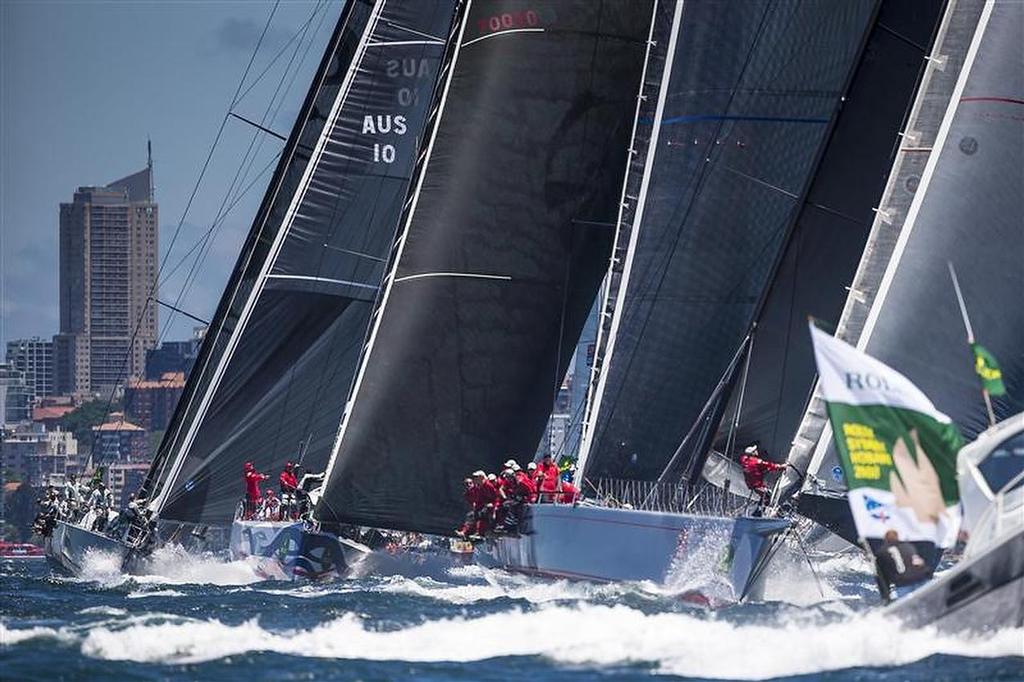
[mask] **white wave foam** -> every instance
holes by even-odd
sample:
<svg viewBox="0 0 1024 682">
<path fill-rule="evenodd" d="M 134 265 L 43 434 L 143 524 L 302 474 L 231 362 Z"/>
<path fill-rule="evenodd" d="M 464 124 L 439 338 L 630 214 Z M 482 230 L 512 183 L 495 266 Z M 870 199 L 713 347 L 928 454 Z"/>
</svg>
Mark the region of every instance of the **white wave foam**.
<svg viewBox="0 0 1024 682">
<path fill-rule="evenodd" d="M 157 549 L 141 566 L 143 573 L 138 575 L 128 575 L 121 571 L 121 558 L 115 553 L 110 553 L 99 550 L 88 550 L 85 555 L 79 577 L 70 579 L 75 582 L 95 582 L 107 587 L 117 587 L 129 580 L 142 585 L 175 585 L 198 584 L 224 586 L 247 585 L 264 580 L 252 564 L 244 561 L 229 562 L 211 554 L 192 554 L 179 545 L 169 545 Z"/>
<path fill-rule="evenodd" d="M 83 609 L 77 612 L 82 615 L 120 616 L 128 615 L 128 611 L 120 608 L 108 606 L 96 606 Z"/>
<path fill-rule="evenodd" d="M 154 590 L 150 591 L 138 591 L 132 592 L 126 595 L 126 598 L 131 599 L 137 599 L 155 597 L 181 597 L 186 596 L 185 593 L 175 590 Z"/>
<path fill-rule="evenodd" d="M 0 622 L 0 647 L 12 646 L 28 640 L 44 638 L 49 639 L 74 639 L 72 637 L 52 628 L 38 626 L 27 628 L 8 628 L 4 623 Z"/>
<path fill-rule="evenodd" d="M 162 584 L 175 585 L 198 584 L 224 586 L 247 585 L 263 581 L 263 577 L 257 573 L 253 565 L 245 561 L 226 561 L 212 554 L 192 554 L 179 545 L 169 545 L 157 549 L 144 563 L 146 574 L 132 577 L 137 582 L 143 584 Z"/>
<path fill-rule="evenodd" d="M 876 614 L 829 624 L 794 620 L 772 625 L 734 625 L 724 620 L 679 613 L 647 614 L 625 606 L 549 605 L 532 612 L 516 610 L 479 617 L 438 620 L 398 630 L 379 631 L 351 614 L 307 630 L 269 631 L 254 620 L 233 626 L 214 621 L 168 622 L 119 628 L 93 628 L 82 642 L 82 653 L 104 659 L 168 663 L 201 662 L 249 652 L 265 651 L 326 658 L 433 662 L 442 661 L 465 662 L 509 656 L 541 656 L 566 665 L 603 667 L 647 662 L 656 672 L 707 677 L 755 679 L 775 676 L 804 674 L 861 666 L 903 665 L 937 653 L 977 657 L 1020 656 L 1021 629 L 1007 630 L 986 638 L 952 638 L 927 630 L 905 631 L 895 622 Z"/>
</svg>

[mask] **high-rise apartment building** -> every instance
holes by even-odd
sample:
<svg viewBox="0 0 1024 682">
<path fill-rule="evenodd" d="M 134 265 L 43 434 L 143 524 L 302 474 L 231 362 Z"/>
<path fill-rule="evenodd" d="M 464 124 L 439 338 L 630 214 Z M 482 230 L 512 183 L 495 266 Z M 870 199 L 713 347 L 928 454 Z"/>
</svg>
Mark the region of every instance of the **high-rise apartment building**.
<svg viewBox="0 0 1024 682">
<path fill-rule="evenodd" d="M 60 207 L 60 332 L 54 339 L 56 392 L 84 398 L 108 393 L 131 377 L 141 377 L 144 373 L 146 351 L 157 344 L 157 311 L 155 303 L 146 304 L 151 295 L 155 298 L 158 261 L 158 208 L 153 195 L 151 159 L 145 169 L 101 187 L 91 186 L 77 188 L 71 203 L 62 203 Z"/>
<path fill-rule="evenodd" d="M 23 373 L 30 402 L 34 404 L 39 398 L 55 395 L 54 388 L 53 344 L 54 342 L 36 337 L 28 339 L 20 339 L 8 341 L 6 349 L 6 363 L 12 368 Z"/>
</svg>

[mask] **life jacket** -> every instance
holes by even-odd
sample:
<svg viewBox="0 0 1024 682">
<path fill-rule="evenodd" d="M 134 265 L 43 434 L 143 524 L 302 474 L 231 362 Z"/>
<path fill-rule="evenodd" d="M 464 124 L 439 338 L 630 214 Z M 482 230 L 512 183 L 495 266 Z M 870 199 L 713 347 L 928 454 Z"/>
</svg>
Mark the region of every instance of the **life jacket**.
<svg viewBox="0 0 1024 682">
<path fill-rule="evenodd" d="M 497 486 L 491 482 L 486 480 L 477 485 L 479 492 L 478 502 L 479 506 L 478 508 L 482 508 L 489 504 L 497 504 L 499 500 L 499 494 Z"/>
</svg>

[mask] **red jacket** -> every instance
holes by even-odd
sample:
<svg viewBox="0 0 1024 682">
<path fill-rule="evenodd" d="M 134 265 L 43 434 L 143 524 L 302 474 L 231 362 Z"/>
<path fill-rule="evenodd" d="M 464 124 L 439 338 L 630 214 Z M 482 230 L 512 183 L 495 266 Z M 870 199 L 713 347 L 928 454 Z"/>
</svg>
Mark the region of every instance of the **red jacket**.
<svg viewBox="0 0 1024 682">
<path fill-rule="evenodd" d="M 497 486 L 491 482 L 486 480 L 474 486 L 478 489 L 477 504 L 476 510 L 481 509 L 489 504 L 497 504 L 499 500 L 499 494 Z"/>
<path fill-rule="evenodd" d="M 546 465 L 543 462 L 538 465 L 538 471 L 540 480 L 540 490 L 543 492 L 551 492 L 557 490 L 560 476 L 560 472 L 557 465 L 553 463 Z"/>
<path fill-rule="evenodd" d="M 260 482 L 269 478 L 269 476 L 260 473 L 254 470 L 250 470 L 245 472 L 246 495 L 249 500 L 256 501 L 261 500 L 261 492 L 259 486 Z"/>
<path fill-rule="evenodd" d="M 743 472 L 746 485 L 751 491 L 762 491 L 766 489 L 766 484 L 764 478 L 767 473 L 783 469 L 784 465 L 764 460 L 756 456 L 744 454 L 740 458 L 740 462 Z"/>
<path fill-rule="evenodd" d="M 520 470 L 515 473 L 517 483 L 520 491 L 519 494 L 525 497 L 528 502 L 535 502 L 537 498 L 537 487 L 535 483 L 525 471 Z"/>
<path fill-rule="evenodd" d="M 291 472 L 286 470 L 281 472 L 280 477 L 279 475 L 280 486 L 283 493 L 287 492 L 288 493 L 294 492 L 297 487 L 298 483 L 297 477 Z"/>
<path fill-rule="evenodd" d="M 557 501 L 564 504 L 573 504 L 579 499 L 579 491 L 575 486 L 568 482 L 563 481 L 561 485 L 561 491 Z"/>
</svg>

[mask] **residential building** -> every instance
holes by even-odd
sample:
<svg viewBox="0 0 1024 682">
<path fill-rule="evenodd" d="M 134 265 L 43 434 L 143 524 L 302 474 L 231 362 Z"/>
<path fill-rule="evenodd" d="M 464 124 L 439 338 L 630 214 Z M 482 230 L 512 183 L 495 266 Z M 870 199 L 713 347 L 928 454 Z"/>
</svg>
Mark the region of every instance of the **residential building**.
<svg viewBox="0 0 1024 682">
<path fill-rule="evenodd" d="M 130 495 L 138 490 L 144 481 L 150 466 L 149 462 L 129 462 L 127 463 L 116 463 L 106 466 L 106 484 L 120 507 L 126 506 Z"/>
<path fill-rule="evenodd" d="M 21 481 L 33 487 L 41 487 L 49 484 L 52 478 L 79 472 L 78 443 L 71 432 L 59 430 L 48 431 L 39 425 L 24 425 L 7 433 L 4 438 L 2 465 L 6 480 L 16 480 Z"/>
<path fill-rule="evenodd" d="M 159 348 L 147 350 L 145 364 L 145 378 L 149 380 L 159 380 L 164 375 L 170 373 L 180 373 L 187 377 L 197 356 L 198 344 L 194 339 L 186 341 L 164 341 Z"/>
<path fill-rule="evenodd" d="M 33 338 L 8 341 L 6 348 L 6 361 L 9 366 L 23 373 L 30 403 L 34 404 L 43 397 L 54 395 L 53 341 L 34 337 Z"/>
<path fill-rule="evenodd" d="M 24 373 L 12 367 L 6 363 L 0 363 L 0 427 L 7 425 L 10 426 L 29 421 L 30 414 L 29 409 L 30 404 L 28 390 L 25 380 Z"/>
<path fill-rule="evenodd" d="M 151 432 L 164 430 L 168 425 L 185 386 L 185 374 L 181 372 L 166 372 L 157 380 L 130 380 L 125 389 L 124 397 L 125 415 L 133 422 Z"/>
<path fill-rule="evenodd" d="M 96 467 L 101 466 L 109 466 L 116 463 L 131 463 L 148 462 L 148 445 L 147 432 L 139 426 L 125 420 L 125 415 L 120 412 L 113 412 L 106 423 L 92 427 L 93 435 L 92 466 Z"/>
<path fill-rule="evenodd" d="M 157 336 L 157 307 L 149 298 L 155 298 L 158 261 L 158 208 L 153 195 L 151 159 L 146 169 L 102 186 L 82 186 L 74 193 L 73 200 L 60 206 L 60 255 L 59 262 L 60 332 L 54 339 L 55 392 L 83 398 L 94 395 L 106 395 L 123 385 L 127 377 L 143 377 L 146 351 L 155 347 Z"/>
</svg>

